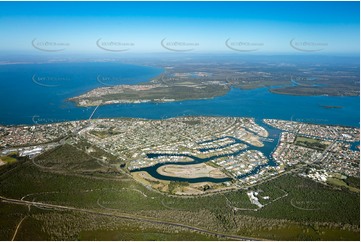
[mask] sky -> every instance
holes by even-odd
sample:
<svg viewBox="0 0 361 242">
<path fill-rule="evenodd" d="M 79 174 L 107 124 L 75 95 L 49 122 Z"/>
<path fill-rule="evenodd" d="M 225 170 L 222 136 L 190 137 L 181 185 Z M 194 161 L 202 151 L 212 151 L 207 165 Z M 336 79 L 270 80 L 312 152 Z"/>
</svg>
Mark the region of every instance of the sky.
<svg viewBox="0 0 361 242">
<path fill-rule="evenodd" d="M 323 53 L 359 55 L 360 17 L 359 2 L 0 2 L 0 51 L 32 53 L 42 52 L 47 53 L 100 53 L 105 52 L 117 54 L 132 53 L 174 52 L 175 53 L 192 52 L 196 53 L 211 52 L 224 53 L 272 53 Z"/>
</svg>

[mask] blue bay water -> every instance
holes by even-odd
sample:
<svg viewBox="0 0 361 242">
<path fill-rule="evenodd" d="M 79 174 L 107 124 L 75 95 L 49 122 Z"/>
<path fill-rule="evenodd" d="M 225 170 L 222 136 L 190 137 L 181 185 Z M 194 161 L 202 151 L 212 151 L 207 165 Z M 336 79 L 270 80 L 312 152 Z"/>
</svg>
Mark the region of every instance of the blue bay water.
<svg viewBox="0 0 361 242">
<path fill-rule="evenodd" d="M 132 84 L 147 81 L 161 73 L 162 69 L 158 68 L 112 63 L 59 63 L 53 64 L 0 65 L 0 93 L 1 97 L 0 114 L 0 124 L 6 125 L 60 122 L 60 121 L 88 119 L 95 107 L 81 108 L 77 107 L 66 99 L 79 95 L 94 88 L 107 85 L 124 84 Z M 359 127 L 360 121 L 360 97 L 299 96 L 282 95 L 270 93 L 266 87 L 252 90 L 246 90 L 232 89 L 227 95 L 206 100 L 194 100 L 166 103 L 118 104 L 99 107 L 92 118 L 130 117 L 157 119 L 194 115 L 221 116 L 254 117 L 258 119 L 271 118 L 323 124 L 335 124 Z M 342 106 L 342 108 L 333 108 L 327 109 L 322 106 Z"/>
<path fill-rule="evenodd" d="M 67 99 L 81 94 L 98 87 L 102 87 L 120 84 L 133 84 L 147 81 L 151 78 L 160 74 L 163 70 L 159 68 L 113 63 L 101 63 L 70 63 L 42 64 L 0 65 L 0 94 L 1 98 L 0 113 L 0 124 L 22 124 L 45 123 L 58 122 L 68 120 L 88 119 L 94 108 L 78 108 L 72 102 L 66 101 Z"/>
<path fill-rule="evenodd" d="M 220 116 L 253 117 L 258 119 L 269 118 L 289 120 L 312 123 L 325 124 L 334 124 L 359 127 L 360 107 L 359 97 L 350 97 L 306 96 L 295 96 L 274 94 L 269 92 L 267 88 L 259 88 L 261 89 L 247 90 L 232 89 L 227 95 L 207 100 L 195 100 L 158 104 L 152 103 L 120 105 L 104 106 L 96 112 L 95 117 L 138 117 L 155 119 L 182 116 L 197 115 Z M 344 108 L 336 109 L 328 109 L 321 107 L 326 105 L 333 106 L 341 106 Z"/>
</svg>

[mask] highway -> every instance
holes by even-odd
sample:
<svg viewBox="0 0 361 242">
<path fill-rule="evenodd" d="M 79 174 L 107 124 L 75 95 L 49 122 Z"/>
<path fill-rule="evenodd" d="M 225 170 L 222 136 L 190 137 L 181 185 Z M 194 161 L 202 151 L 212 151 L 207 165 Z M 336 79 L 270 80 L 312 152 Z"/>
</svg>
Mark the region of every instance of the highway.
<svg viewBox="0 0 361 242">
<path fill-rule="evenodd" d="M 95 210 L 79 208 L 67 206 L 58 205 L 39 202 L 35 202 L 23 200 L 8 198 L 0 196 L 0 202 L 15 204 L 28 206 L 30 205 L 43 208 L 58 209 L 63 210 L 74 211 L 92 214 L 104 216 L 107 216 L 136 221 L 145 222 L 170 226 L 187 229 L 193 231 L 202 233 L 213 236 L 216 236 L 224 239 L 239 240 L 243 241 L 248 240 L 258 240 L 260 239 L 246 237 L 235 235 L 224 234 L 210 231 L 200 228 L 183 224 L 165 221 L 158 220 L 153 218 L 150 218 L 132 214 L 120 213 L 111 213 L 103 212 Z"/>
</svg>

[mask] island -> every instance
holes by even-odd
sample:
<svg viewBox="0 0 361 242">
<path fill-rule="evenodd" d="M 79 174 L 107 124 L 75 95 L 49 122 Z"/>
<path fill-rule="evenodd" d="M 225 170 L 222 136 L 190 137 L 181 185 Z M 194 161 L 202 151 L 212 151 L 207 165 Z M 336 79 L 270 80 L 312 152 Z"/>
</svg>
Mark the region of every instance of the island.
<svg viewBox="0 0 361 242">
<path fill-rule="evenodd" d="M 184 61 L 182 59 L 169 63 L 169 61 L 157 61 L 153 66 L 163 68 L 163 73 L 151 79 L 147 82 L 140 82 L 134 85 L 109 83 L 97 78 L 100 87 L 96 88 L 78 96 L 69 98 L 68 101 L 74 102 L 78 106 L 84 107 L 125 103 L 136 103 L 153 102 L 157 103 L 190 100 L 209 99 L 225 95 L 233 88 L 245 90 L 260 88 L 268 88 L 269 92 L 277 94 L 312 96 L 326 95 L 329 96 L 359 96 L 359 74 L 357 69 L 351 69 L 346 66 L 342 66 L 335 69 L 332 65 L 328 66 L 317 66 L 310 69 L 308 65 L 300 64 L 296 67 L 292 65 L 288 66 L 282 66 L 276 69 L 272 68 L 278 64 L 273 62 L 257 63 L 240 62 L 231 58 L 225 63 L 220 63 L 210 59 L 203 59 L 195 58 L 190 60 Z"/>
</svg>

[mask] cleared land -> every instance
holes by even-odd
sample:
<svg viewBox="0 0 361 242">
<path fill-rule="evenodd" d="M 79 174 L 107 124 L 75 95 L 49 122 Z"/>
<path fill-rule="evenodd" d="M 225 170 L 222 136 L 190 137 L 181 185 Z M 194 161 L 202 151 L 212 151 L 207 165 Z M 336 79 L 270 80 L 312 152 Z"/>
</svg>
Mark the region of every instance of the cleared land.
<svg viewBox="0 0 361 242">
<path fill-rule="evenodd" d="M 218 168 L 215 168 L 206 164 L 197 164 L 193 165 L 169 165 L 161 166 L 161 167 L 157 169 L 157 172 L 162 175 L 174 177 L 189 178 L 209 177 L 216 178 L 224 178 L 228 177 Z"/>
<path fill-rule="evenodd" d="M 17 160 L 17 159 L 11 156 L 1 156 L 0 159 L 0 165 L 10 163 L 16 162 Z"/>
<path fill-rule="evenodd" d="M 322 151 L 326 149 L 326 147 L 331 143 L 322 140 L 311 138 L 301 136 L 297 136 L 295 142 L 296 145 L 302 146 L 308 148 L 314 149 Z"/>
<path fill-rule="evenodd" d="M 158 179 L 153 177 L 146 172 L 142 171 L 138 172 L 132 172 L 132 177 L 137 181 L 147 186 L 164 193 L 178 195 L 185 195 L 189 196 L 202 195 L 207 194 L 209 188 L 213 190 L 211 191 L 215 193 L 223 191 L 232 190 L 236 188 L 233 186 L 226 187 L 223 185 L 218 183 L 206 182 L 192 183 L 182 182 L 178 182 L 163 180 Z"/>
</svg>

